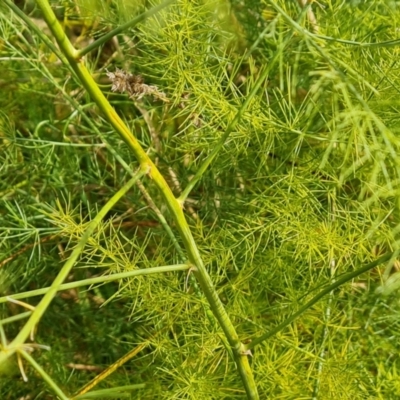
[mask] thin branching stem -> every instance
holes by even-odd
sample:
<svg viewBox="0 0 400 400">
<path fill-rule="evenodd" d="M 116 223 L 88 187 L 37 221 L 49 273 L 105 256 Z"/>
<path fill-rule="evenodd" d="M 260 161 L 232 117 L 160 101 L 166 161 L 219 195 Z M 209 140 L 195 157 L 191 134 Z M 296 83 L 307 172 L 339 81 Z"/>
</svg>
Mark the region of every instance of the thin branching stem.
<svg viewBox="0 0 400 400">
<path fill-rule="evenodd" d="M 4 361 L 17 350 L 19 350 L 30 334 L 32 330 L 40 320 L 56 294 L 60 286 L 66 278 L 75 264 L 78 258 L 82 252 L 87 242 L 95 230 L 102 220 L 112 208 L 147 171 L 142 168 L 137 172 L 135 177 L 129 180 L 103 207 L 96 216 L 89 224 L 78 244 L 74 249 L 69 259 L 67 260 L 50 287 L 31 315 L 29 319 L 12 342 L 0 354 L 0 364 Z"/>
<path fill-rule="evenodd" d="M 22 319 L 27 318 L 32 314 L 32 311 L 26 311 L 26 312 L 15 315 L 11 317 L 6 318 L 2 320 L 0 320 L 0 325 L 4 325 L 15 322 Z M 5 302 L 7 301 L 7 297 L 3 297 L 3 302 Z"/>
<path fill-rule="evenodd" d="M 313 33 L 304 28 L 290 17 L 275 1 L 268 0 L 272 7 L 282 15 L 290 25 L 291 25 L 299 32 L 310 38 L 317 39 L 321 39 L 325 41 L 328 41 L 340 43 L 348 45 L 366 48 L 383 47 L 391 47 L 400 45 L 400 39 L 396 39 L 385 41 L 373 43 L 374 42 L 361 42 L 343 39 L 322 35 L 317 33 Z"/>
<path fill-rule="evenodd" d="M 98 399 L 101 398 L 114 398 L 117 396 L 120 398 L 129 396 L 129 392 L 136 390 L 142 389 L 148 386 L 148 384 L 135 384 L 131 385 L 119 386 L 108 389 L 102 389 L 90 392 L 71 398 L 70 400 Z"/>
<path fill-rule="evenodd" d="M 137 181 L 137 185 L 145 200 L 148 205 L 153 211 L 162 225 L 164 229 L 167 233 L 175 247 L 180 258 L 180 262 L 185 262 L 186 257 L 183 250 L 178 241 L 176 237 L 164 216 L 159 209 L 144 186 L 141 181 Z"/>
<path fill-rule="evenodd" d="M 36 361 L 35 360 L 28 352 L 22 349 L 19 349 L 18 353 L 28 361 L 35 369 L 43 379 L 51 388 L 58 397 L 62 400 L 69 400 L 69 397 L 65 395 L 61 389 Z"/>
<path fill-rule="evenodd" d="M 250 342 L 246 347 L 249 350 L 253 349 L 254 347 L 275 335 L 289 325 L 301 315 L 309 309 L 327 294 L 358 276 L 397 256 L 398 252 L 390 252 L 385 254 L 376 260 L 356 270 L 344 275 L 336 280 L 335 282 L 328 286 L 315 296 L 298 310 L 280 324 L 273 329 Z"/>
<path fill-rule="evenodd" d="M 316 378 L 314 383 L 313 394 L 313 400 L 317 400 L 321 384 L 322 377 L 322 373 L 324 366 L 326 355 L 325 347 L 326 345 L 326 341 L 329 335 L 329 326 L 331 315 L 332 310 L 332 306 L 334 295 L 333 291 L 331 291 L 328 296 L 327 305 L 325 310 L 324 321 L 324 325 L 321 337 L 320 343 L 319 360 L 317 361 L 316 372 Z M 332 195 L 328 195 L 328 199 L 330 206 L 330 214 L 331 224 L 335 224 L 336 218 L 336 206 L 335 202 L 336 194 L 336 189 L 334 189 Z M 328 258 L 329 261 L 330 273 L 333 283 L 335 279 L 336 267 L 336 260 L 333 254 L 332 256 Z"/>
<path fill-rule="evenodd" d="M 88 286 L 96 284 L 102 284 L 108 282 L 136 277 L 139 276 L 178 271 L 184 271 L 189 269 L 192 267 L 187 264 L 176 264 L 178 265 L 163 266 L 144 269 L 140 269 L 132 271 L 113 274 L 106 275 L 63 284 L 58 287 L 56 291 L 70 290 L 79 287 Z M 0 297 L 0 303 L 7 302 L 9 298 L 15 299 L 23 299 L 46 294 L 51 287 L 46 287 L 44 288 L 23 292 L 8 296 Z M 14 317 L 7 318 L 7 322 L 12 322 L 17 319 Z M 0 324 L 4 324 L 6 320 L 1 320 Z M 24 314 L 32 314 L 28 312 Z"/>
<path fill-rule="evenodd" d="M 263 71 L 256 81 L 252 89 L 233 119 L 227 127 L 224 133 L 214 147 L 211 153 L 201 165 L 198 169 L 194 176 L 183 191 L 177 200 L 183 204 L 193 189 L 203 176 L 205 172 L 216 157 L 239 122 L 260 88 L 265 82 L 268 75 L 276 63 L 280 59 L 281 55 L 292 36 L 291 32 L 283 43 L 277 50 L 275 55 L 265 67 Z"/>
<path fill-rule="evenodd" d="M 86 47 L 77 51 L 76 54 L 76 58 L 79 59 L 90 52 L 104 44 L 111 39 L 120 33 L 128 29 L 133 27 L 142 21 L 150 17 L 163 9 L 168 6 L 174 3 L 177 0 L 167 0 L 143 13 L 124 24 L 114 29 L 109 32 Z"/>
<path fill-rule="evenodd" d="M 59 59 L 65 64 L 66 60 L 64 56 L 57 48 L 49 38 L 40 30 L 38 26 L 34 24 L 26 14 L 16 5 L 12 1 L 8 0 L 4 0 L 4 2 L 12 11 L 28 25 L 30 29 L 35 32 L 38 36 L 54 54 L 56 54 Z"/>
</svg>

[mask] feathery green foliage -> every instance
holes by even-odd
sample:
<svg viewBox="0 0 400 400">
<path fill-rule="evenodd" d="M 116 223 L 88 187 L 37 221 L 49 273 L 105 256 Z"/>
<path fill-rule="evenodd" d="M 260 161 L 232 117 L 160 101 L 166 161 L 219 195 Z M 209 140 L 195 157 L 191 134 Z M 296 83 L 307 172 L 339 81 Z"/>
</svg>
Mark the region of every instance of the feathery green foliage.
<svg viewBox="0 0 400 400">
<path fill-rule="evenodd" d="M 0 301 L 1 398 L 67 398 L 214 399 L 272 398 L 277 399 L 396 399 L 400 394 L 397 354 L 399 350 L 398 251 L 400 184 L 397 71 L 399 4 L 382 0 L 310 3 L 279 0 L 182 0 L 161 3 L 114 1 L 51 1 L 52 9 L 75 50 L 68 55 L 46 23 L 45 1 L 19 3 L 20 9 L 8 0 L 0 4 L 1 55 L 0 100 L 0 296 L 16 295 L 38 309 L 42 299 L 21 293 L 49 287 L 60 291 L 45 307 L 33 340 L 25 339 L 15 349 L 10 347 L 36 313 L 1 296 Z M 139 169 L 146 175 L 109 210 L 100 222 L 99 214 Z M 94 90 L 96 84 L 138 141 L 117 135 L 124 129 Z M 337 286 L 287 325 L 285 321 L 330 285 Z M 55 279 L 69 262 L 71 267 L 61 288 Z M 244 363 L 249 362 L 259 394 L 251 393 L 251 380 Z M 217 308 L 216 293 L 229 319 L 226 326 Z M 22 381 L 17 359 L 25 368 L 28 382 Z M 162 176 L 168 184 L 177 200 L 164 191 Z M 198 251 L 206 271 L 192 261 Z M 89 225 L 96 229 L 82 246 Z M 190 231 L 178 211 L 181 203 Z M 149 156 L 155 167 L 143 169 Z M 83 63 L 96 82 L 89 82 Z M 115 273 L 118 281 L 107 283 Z M 213 286 L 207 287 L 207 273 Z"/>
</svg>

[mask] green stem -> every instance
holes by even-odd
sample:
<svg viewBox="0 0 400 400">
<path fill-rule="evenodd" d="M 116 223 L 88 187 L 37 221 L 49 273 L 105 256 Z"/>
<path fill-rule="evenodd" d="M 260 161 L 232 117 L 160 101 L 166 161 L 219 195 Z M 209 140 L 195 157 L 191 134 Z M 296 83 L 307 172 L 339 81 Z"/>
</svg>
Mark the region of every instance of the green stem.
<svg viewBox="0 0 400 400">
<path fill-rule="evenodd" d="M 253 88 L 240 108 L 237 112 L 234 118 L 227 127 L 226 130 L 219 140 L 216 145 L 213 145 L 213 149 L 211 153 L 199 168 L 194 176 L 177 200 L 183 204 L 195 186 L 202 177 L 209 166 L 216 157 L 225 143 L 229 136 L 235 128 L 238 123 L 241 119 L 244 113 L 248 108 L 252 100 L 255 96 L 261 86 L 265 81 L 269 73 L 277 61 L 279 61 L 281 53 L 293 35 L 289 34 L 284 42 L 278 48 L 276 53 L 270 62 L 268 63 L 263 72 L 256 81 Z"/>
<path fill-rule="evenodd" d="M 394 39 L 386 41 L 379 42 L 373 43 L 364 43 L 355 41 L 336 38 L 319 34 L 313 33 L 304 28 L 299 24 L 292 19 L 274 0 L 268 0 L 268 3 L 278 12 L 285 18 L 285 20 L 297 30 L 306 36 L 316 39 L 320 39 L 326 41 L 338 42 L 343 44 L 361 47 L 390 47 L 400 45 L 400 39 Z"/>
<path fill-rule="evenodd" d="M 10 0 L 3 0 L 4 4 L 5 4 L 19 17 L 24 21 L 27 26 L 35 32 L 38 36 L 55 55 L 60 58 L 60 59 L 64 64 L 66 61 L 64 55 L 60 52 L 50 39 L 40 29 L 23 11 Z"/>
<path fill-rule="evenodd" d="M 138 187 L 148 205 L 154 212 L 173 243 L 178 253 L 181 262 L 186 262 L 186 257 L 181 246 L 180 245 L 177 239 L 169 225 L 164 216 L 154 202 L 146 189 L 140 181 L 138 181 L 137 184 Z"/>
<path fill-rule="evenodd" d="M 270 331 L 255 339 L 251 341 L 252 342 L 245 346 L 247 350 L 251 350 L 257 345 L 261 343 L 279 332 L 289 325 L 298 317 L 313 306 L 315 304 L 324 296 L 347 282 L 364 273 L 389 260 L 398 253 L 396 252 L 390 252 L 392 253 L 387 253 L 376 260 L 370 263 L 365 266 L 347 274 L 346 274 L 339 278 L 332 284 L 327 287 L 319 293 L 308 302 L 304 305 L 296 312 L 280 324 Z"/>
<path fill-rule="evenodd" d="M 56 395 L 62 400 L 69 400 L 69 397 L 66 396 L 58 386 L 52 379 L 35 360 L 31 357 L 29 353 L 28 353 L 22 349 L 19 349 L 18 353 L 26 359 L 36 370 L 53 390 Z"/>
<path fill-rule="evenodd" d="M 19 350 L 28 337 L 34 326 L 38 323 L 59 289 L 60 286 L 67 277 L 87 242 L 101 221 L 112 208 L 128 191 L 136 182 L 142 176 L 147 172 L 142 169 L 135 174 L 137 175 L 127 183 L 106 203 L 96 216 L 89 224 L 82 237 L 73 251 L 70 257 L 66 262 L 48 290 L 31 315 L 29 319 L 13 341 L 7 347 L 4 351 L 0 352 L 0 364 L 4 361 L 17 350 Z"/>
<path fill-rule="evenodd" d="M 134 277 L 159 273 L 188 270 L 191 266 L 187 264 L 176 264 L 178 265 L 163 266 L 120 273 L 101 276 L 68 283 L 62 284 L 57 288 L 57 291 L 62 291 L 84 286 L 88 286 L 96 284 L 100 284 L 117 280 L 125 279 Z M 45 294 L 49 291 L 51 287 L 47 287 L 39 289 L 20 293 L 4 297 L 0 297 L 0 303 L 4 303 L 10 298 L 17 300 L 23 299 Z M 1 320 L 0 324 L 4 324 L 8 322 L 14 322 L 10 319 L 18 316 L 14 316 L 5 320 Z M 26 314 L 32 314 L 29 312 L 25 313 Z"/>
<path fill-rule="evenodd" d="M 140 22 L 153 15 L 164 8 L 175 2 L 177 0 L 167 0 L 162 3 L 141 14 L 133 19 L 109 32 L 86 47 L 77 51 L 76 54 L 76 59 L 79 59 L 93 50 L 104 44 L 115 36 L 129 28 L 132 28 Z"/>
<path fill-rule="evenodd" d="M 28 312 L 21 313 L 14 316 L 10 317 L 0 320 L 0 325 L 4 325 L 10 323 L 29 317 L 32 313 L 32 311 L 26 311 Z M 2 302 L 6 302 L 8 299 L 7 297 L 3 297 L 4 301 Z"/>
<path fill-rule="evenodd" d="M 176 224 L 187 252 L 189 260 L 196 268 L 194 273 L 210 305 L 211 309 L 219 323 L 231 347 L 249 399 L 258 399 L 258 393 L 247 355 L 245 355 L 244 348 L 232 323 L 214 287 L 211 279 L 204 265 L 179 201 L 174 196 L 169 186 L 155 165 L 125 124 L 115 111 L 103 94 L 84 64 L 83 58 L 78 63 L 76 59 L 77 52 L 73 47 L 55 16 L 47 0 L 36 0 L 43 13 L 43 16 L 70 66 L 74 71 L 89 94 L 110 123 L 131 149 L 142 168 L 147 170 L 149 175 L 160 191 Z M 18 339 L 22 337 L 20 332 Z"/>
<path fill-rule="evenodd" d="M 85 393 L 72 398 L 71 400 L 75 400 L 94 399 L 94 400 L 104 398 L 117 398 L 119 393 L 127 393 L 136 390 L 145 388 L 148 385 L 144 384 L 135 384 L 129 385 L 124 386 L 114 387 L 110 389 L 102 389 Z"/>
</svg>

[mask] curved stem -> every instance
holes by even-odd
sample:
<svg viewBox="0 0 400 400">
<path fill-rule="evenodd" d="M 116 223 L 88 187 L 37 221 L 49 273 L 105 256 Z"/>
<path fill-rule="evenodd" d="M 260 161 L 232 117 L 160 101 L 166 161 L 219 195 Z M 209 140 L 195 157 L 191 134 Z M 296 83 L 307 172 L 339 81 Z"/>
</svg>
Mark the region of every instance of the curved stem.
<svg viewBox="0 0 400 400">
<path fill-rule="evenodd" d="M 394 39 L 375 43 L 367 42 L 366 43 L 349 40 L 331 37 L 311 32 L 304 28 L 290 17 L 276 2 L 277 1 L 268 0 L 268 3 L 278 12 L 282 15 L 285 20 L 297 30 L 306 36 L 311 38 L 318 39 L 340 43 L 353 46 L 364 47 L 390 47 L 400 45 L 400 39 Z"/>
<path fill-rule="evenodd" d="M 336 280 L 335 282 L 324 289 L 303 306 L 284 321 L 280 324 L 270 331 L 253 340 L 246 346 L 246 350 L 251 350 L 257 345 L 261 343 L 279 332 L 289 325 L 298 317 L 310 308 L 316 303 L 324 296 L 340 286 L 363 273 L 368 271 L 385 262 L 386 261 L 390 260 L 393 256 L 397 255 L 397 252 L 390 252 L 392 253 L 387 253 L 376 260 L 370 263 L 363 267 L 344 275 Z"/>
</svg>

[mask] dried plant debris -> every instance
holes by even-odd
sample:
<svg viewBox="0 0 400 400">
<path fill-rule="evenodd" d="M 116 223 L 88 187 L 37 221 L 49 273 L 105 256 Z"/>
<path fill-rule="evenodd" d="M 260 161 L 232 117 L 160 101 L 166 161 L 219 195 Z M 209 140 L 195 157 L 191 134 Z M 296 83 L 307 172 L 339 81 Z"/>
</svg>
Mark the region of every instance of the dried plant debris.
<svg viewBox="0 0 400 400">
<path fill-rule="evenodd" d="M 113 92 L 128 93 L 130 98 L 138 100 L 142 99 L 145 95 L 150 95 L 157 99 L 167 102 L 169 101 L 164 93 L 159 90 L 156 86 L 150 85 L 145 84 L 142 76 L 138 75 L 133 75 L 129 73 L 117 68 L 115 72 L 111 72 L 107 71 L 107 75 L 111 81 L 112 85 L 111 89 Z"/>
</svg>

